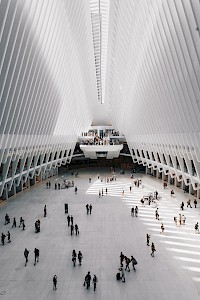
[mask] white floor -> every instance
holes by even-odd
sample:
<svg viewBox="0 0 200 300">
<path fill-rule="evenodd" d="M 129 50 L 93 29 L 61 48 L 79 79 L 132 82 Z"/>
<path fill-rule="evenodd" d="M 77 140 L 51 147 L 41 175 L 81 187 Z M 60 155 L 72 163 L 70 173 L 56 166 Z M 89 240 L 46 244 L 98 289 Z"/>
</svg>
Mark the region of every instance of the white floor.
<svg viewBox="0 0 200 300">
<path fill-rule="evenodd" d="M 200 299 L 200 235 L 194 233 L 194 224 L 199 221 L 200 209 L 200 203 L 197 208 L 185 208 L 183 213 L 179 209 L 180 201 L 187 201 L 190 195 L 182 193 L 179 189 L 175 189 L 175 198 L 170 198 L 170 189 L 163 190 L 162 182 L 145 175 L 135 175 L 136 178 L 142 177 L 142 186 L 138 188 L 134 187 L 130 193 L 129 187 L 132 182 L 129 173 L 122 175 L 117 174 L 117 180 L 107 185 L 96 178 L 99 171 L 79 171 L 79 177 L 75 178 L 69 174 L 64 177 L 74 180 L 78 188 L 77 196 L 72 187 L 67 190 L 54 190 L 54 185 L 56 178 L 51 178 L 51 189 L 46 189 L 45 181 L 19 194 L 0 206 L 0 233 L 10 230 L 12 243 L 6 242 L 4 246 L 0 245 L 0 298 L 12 300 L 67 299 L 71 300 L 98 299 L 108 300 L 129 299 L 158 299 L 177 300 Z M 138 260 L 137 271 L 126 272 L 126 282 L 117 281 L 115 276 L 119 267 L 119 256 L 121 251 L 130 258 L 131 254 Z M 162 198 L 159 201 L 160 221 L 155 220 L 155 209 L 148 205 L 141 207 L 140 201 L 141 197 L 157 189 Z M 74 218 L 74 223 L 79 224 L 80 236 L 71 236 L 64 210 L 64 203 L 69 203 L 69 212 Z M 92 285 L 89 291 L 83 285 L 84 277 L 88 271 L 97 275 L 99 281 L 95 293 Z M 72 267 L 71 254 L 73 249 L 82 251 L 84 257 L 82 266 Z M 146 232 L 150 234 L 157 250 L 153 259 L 150 254 L 150 247 L 146 246 Z M 24 232 L 21 228 L 11 228 L 13 217 L 16 217 L 18 226 L 21 215 L 25 220 L 26 228 Z M 180 212 L 186 216 L 186 225 L 176 227 L 173 220 Z M 40 249 L 40 262 L 34 267 L 34 247 Z M 138 218 L 130 216 L 131 207 L 136 205 L 140 208 Z M 25 247 L 30 250 L 28 266 L 24 266 L 25 261 L 23 254 Z M 55 273 L 58 277 L 58 289 L 53 292 L 52 279 Z M 41 222 L 41 233 L 35 233 L 34 223 L 39 218 Z M 108 196 L 98 197 L 99 190 L 108 187 Z M 92 215 L 87 215 L 85 205 L 92 203 L 93 207 Z M 6 213 L 11 217 L 11 224 L 4 226 L 4 217 Z M 43 218 L 43 206 L 47 204 L 47 217 Z M 160 231 L 161 222 L 165 227 L 165 233 L 161 236 Z M 111 174 L 105 172 L 99 175 L 104 178 Z M 87 181 L 90 176 L 93 182 Z M 56 181 L 62 182 L 62 177 Z M 122 197 L 122 190 L 126 192 Z"/>
</svg>

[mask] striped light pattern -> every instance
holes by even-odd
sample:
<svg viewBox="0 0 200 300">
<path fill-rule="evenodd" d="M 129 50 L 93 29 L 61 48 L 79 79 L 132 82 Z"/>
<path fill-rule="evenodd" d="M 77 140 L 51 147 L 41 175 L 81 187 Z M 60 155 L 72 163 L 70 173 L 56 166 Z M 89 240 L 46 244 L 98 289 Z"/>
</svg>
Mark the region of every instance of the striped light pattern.
<svg viewBox="0 0 200 300">
<path fill-rule="evenodd" d="M 196 0 L 110 0 L 110 7 L 109 34 L 106 83 L 106 99 L 109 103 L 109 108 L 114 127 L 119 128 L 125 135 L 134 161 L 170 175 L 179 181 L 183 181 L 187 185 L 191 184 L 194 190 L 199 189 L 200 167 L 200 2 Z"/>
</svg>

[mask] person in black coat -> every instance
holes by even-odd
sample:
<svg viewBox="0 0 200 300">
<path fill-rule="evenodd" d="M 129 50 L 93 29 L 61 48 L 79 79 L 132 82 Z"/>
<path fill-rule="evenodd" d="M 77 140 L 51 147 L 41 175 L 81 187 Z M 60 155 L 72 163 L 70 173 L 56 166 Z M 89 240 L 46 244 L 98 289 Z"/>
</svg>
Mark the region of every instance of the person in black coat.
<svg viewBox="0 0 200 300">
<path fill-rule="evenodd" d="M 4 245 L 6 236 L 4 233 L 2 233 L 1 238 L 2 245 Z"/>
<path fill-rule="evenodd" d="M 70 216 L 68 214 L 67 218 L 68 224 L 68 228 L 70 225 Z"/>
<path fill-rule="evenodd" d="M 57 277 L 58 276 L 54 275 L 53 280 L 53 290 L 57 290 Z"/>
<path fill-rule="evenodd" d="M 36 262 L 39 262 L 39 249 L 35 248 L 34 250 L 35 260 L 34 265 L 36 265 Z"/>
<path fill-rule="evenodd" d="M 47 209 L 45 204 L 44 209 L 44 217 L 46 217 L 47 213 Z"/>
<path fill-rule="evenodd" d="M 87 289 L 89 289 L 90 285 L 91 278 L 90 271 L 88 271 L 87 275 L 85 277 L 85 281 Z"/>
<path fill-rule="evenodd" d="M 16 218 L 14 216 L 13 220 L 13 224 L 12 227 L 16 227 Z"/>
<path fill-rule="evenodd" d="M 26 247 L 24 251 L 24 256 L 26 261 L 25 263 L 25 267 L 27 265 L 29 252 Z"/>
</svg>

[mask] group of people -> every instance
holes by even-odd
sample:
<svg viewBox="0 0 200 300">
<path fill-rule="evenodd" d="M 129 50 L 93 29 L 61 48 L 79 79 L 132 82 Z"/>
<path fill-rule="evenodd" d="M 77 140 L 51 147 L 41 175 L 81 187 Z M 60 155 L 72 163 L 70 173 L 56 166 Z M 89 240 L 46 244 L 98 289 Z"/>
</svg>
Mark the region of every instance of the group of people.
<svg viewBox="0 0 200 300">
<path fill-rule="evenodd" d="M 59 183 L 55 183 L 55 190 L 59 189 L 60 191 L 61 185 L 60 183 Z"/>
<path fill-rule="evenodd" d="M 187 203 L 187 207 L 188 207 L 192 208 L 191 201 L 191 199 L 188 199 Z M 194 199 L 194 206 L 196 209 L 197 205 L 197 199 Z M 182 203 L 183 203 L 183 202 L 182 201 Z"/>
<path fill-rule="evenodd" d="M 70 216 L 69 214 L 67 217 L 68 227 L 70 227 L 71 233 L 71 237 L 74 233 L 74 229 L 75 230 L 75 234 L 78 235 L 79 235 L 79 228 L 77 224 L 74 225 L 74 219 L 72 215 Z"/>
<path fill-rule="evenodd" d="M 134 217 L 134 216 L 137 217 L 138 215 L 138 208 L 136 205 L 135 209 L 133 206 L 131 209 L 131 216 Z"/>
<path fill-rule="evenodd" d="M 38 248 L 35 248 L 34 251 L 34 265 L 39 262 L 39 254 L 40 252 Z M 27 265 L 28 261 L 29 252 L 30 252 L 26 247 L 24 251 L 25 262 L 25 266 Z"/>
<path fill-rule="evenodd" d="M 39 262 L 39 256 L 40 252 L 38 248 L 35 248 L 34 251 L 34 265 Z M 25 262 L 25 266 L 27 265 L 28 261 L 29 252 L 30 252 L 26 247 L 24 251 Z"/>
<path fill-rule="evenodd" d="M 116 276 L 118 280 L 119 279 L 125 282 L 125 271 L 130 272 L 130 263 L 132 263 L 133 270 L 136 270 L 135 266 L 137 265 L 137 260 L 132 256 L 130 258 L 121 252 L 120 257 L 120 266 L 119 271 Z M 89 270 L 85 277 L 84 284 L 88 290 L 90 288 L 91 280 L 94 285 L 94 290 L 95 292 L 98 280 L 96 275 L 91 276 L 90 272 Z M 79 229 L 77 224 L 73 225 L 74 221 L 73 216 L 68 215 L 67 217 L 68 225 L 71 230 L 71 235 L 73 235 L 75 230 L 77 236 L 79 233 Z M 76 259 L 78 258 L 79 265 L 83 264 L 82 263 L 83 256 L 80 250 L 77 255 L 76 250 L 73 250 L 72 255 L 72 261 L 75 268 L 76 264 Z M 179 214 L 179 218 L 175 217 L 173 218 L 176 223 L 179 221 L 179 224 L 185 224 L 185 219 L 186 219 L 184 215 Z M 40 253 L 39 249 L 35 248 L 34 251 L 34 265 L 39 262 L 39 253 Z M 8 237 L 8 243 L 12 242 L 10 241 L 10 231 L 5 235 L 3 232 L 1 236 L 1 241 L 4 246 L 6 236 Z M 131 216 L 136 217 L 138 216 L 138 207 L 131 207 Z M 30 251 L 25 248 L 24 252 L 25 262 L 25 266 L 27 265 L 29 253 Z M 35 231 L 40 233 L 40 220 L 38 219 L 35 223 Z M 53 289 L 56 290 L 57 288 L 57 274 L 53 278 Z M 86 210 L 87 214 L 91 214 L 92 210 L 92 205 L 86 204 Z M 153 257 L 156 250 L 153 241 L 151 244 L 151 256 Z M 102 187 L 102 190 L 99 190 L 99 196 L 103 195 L 108 193 L 107 187 L 104 191 Z M 25 228 L 25 224 L 22 216 L 20 219 L 20 223 L 19 227 Z M 10 218 L 6 213 L 5 220 L 5 225 L 10 224 Z M 142 180 L 138 179 L 134 181 L 135 186 L 138 188 Z M 146 237 L 147 242 L 147 246 L 150 246 L 150 234 L 147 234 Z M 199 226 L 198 221 L 195 225 L 195 233 L 199 233 Z M 158 207 L 155 212 L 156 218 L 158 221 L 159 219 Z M 44 217 L 48 216 L 47 215 L 47 208 L 45 204 L 44 209 Z M 14 217 L 12 227 L 16 227 L 16 220 Z M 161 233 L 164 233 L 164 226 L 161 222 Z M 191 207 L 191 200 L 187 200 L 187 206 Z M 155 191 L 154 194 L 156 200 L 158 196 L 158 191 Z M 47 188 L 51 187 L 50 181 L 46 183 Z M 184 210 L 184 201 L 181 204 L 181 209 Z M 197 201 L 195 198 L 194 202 L 195 208 L 197 204 Z M 144 204 L 144 199 L 142 198 L 140 203 Z M 109 182 L 110 178 L 106 178 L 106 181 Z M 77 187 L 75 187 L 75 193 L 77 193 Z M 130 186 L 130 193 L 132 190 L 132 186 Z M 89 182 L 91 183 L 91 178 L 89 178 Z M 173 195 L 173 189 L 170 194 Z M 149 198 L 151 202 L 151 195 Z M 55 185 L 57 190 L 56 183 Z M 59 190 L 59 183 L 58 188 Z"/>
<path fill-rule="evenodd" d="M 8 230 L 7 234 L 2 233 L 1 236 L 1 242 L 3 246 L 5 243 L 6 235 L 8 238 L 8 243 L 12 242 L 11 241 L 10 237 L 11 237 L 10 233 Z M 20 223 L 19 227 L 23 226 L 22 227 L 22 229 L 25 230 L 25 222 L 23 218 L 21 216 L 20 218 Z M 6 212 L 5 219 L 5 225 L 8 225 L 10 222 L 10 218 L 8 214 Z M 16 219 L 14 216 L 13 221 L 12 228 L 15 227 L 15 229 L 17 225 L 16 224 Z"/>
<path fill-rule="evenodd" d="M 150 206 L 152 203 L 152 207 L 156 207 L 157 205 L 157 201 L 155 200 L 158 200 L 158 192 L 156 191 L 155 190 L 154 195 L 151 192 L 147 195 L 142 197 L 140 201 L 142 206 L 145 206 L 145 202 Z"/>
<path fill-rule="evenodd" d="M 102 187 L 102 190 L 99 190 L 99 198 L 102 196 L 104 196 L 104 191 Z M 106 196 L 108 194 L 108 190 L 106 186 L 105 191 Z"/>
<path fill-rule="evenodd" d="M 122 282 L 125 282 L 125 272 L 123 271 L 127 271 L 130 272 L 130 268 L 129 266 L 131 262 L 132 264 L 133 270 L 136 271 L 135 266 L 137 265 L 137 261 L 132 255 L 131 258 L 128 258 L 128 256 L 124 255 L 121 251 L 120 256 L 120 268 L 117 270 L 121 272 L 117 272 L 116 277 L 117 280 L 122 280 Z M 124 267 L 123 262 L 124 264 L 125 262 L 125 270 Z"/>
<path fill-rule="evenodd" d="M 10 243 L 11 242 L 10 237 L 10 233 L 9 230 L 6 235 L 4 233 L 1 234 L 1 242 L 3 246 L 5 243 L 6 236 L 7 234 L 8 239 L 8 243 Z M 5 219 L 5 225 L 9 224 L 10 222 L 10 218 L 6 212 Z"/>
<path fill-rule="evenodd" d="M 87 289 L 91 288 L 90 287 L 90 283 L 92 278 L 89 270 L 85 277 L 83 285 L 86 286 Z M 98 280 L 97 276 L 95 274 L 93 275 L 93 279 L 92 281 L 94 285 L 94 290 L 95 292 L 96 288 Z"/>
<path fill-rule="evenodd" d="M 108 183 L 106 184 L 113 182 L 111 181 L 116 181 L 116 175 L 115 174 L 109 177 L 105 177 L 105 184 Z M 97 177 L 99 179 L 100 179 L 101 182 L 103 182 L 104 178 L 102 177 L 100 177 L 99 173 Z"/>
<path fill-rule="evenodd" d="M 176 225 L 185 225 L 186 218 L 185 215 L 178 214 L 180 215 L 178 217 L 174 217 L 174 221 Z"/>
<path fill-rule="evenodd" d="M 156 250 L 155 247 L 154 243 L 152 241 L 151 248 L 151 256 L 154 257 L 154 254 Z M 146 236 L 146 242 L 147 246 L 150 246 L 150 236 L 151 238 L 150 234 L 147 233 Z M 163 223 L 161 226 L 161 231 L 162 229 L 162 227 Z M 164 225 L 163 227 L 163 232 L 164 230 Z"/>
<path fill-rule="evenodd" d="M 92 209 L 92 205 L 90 204 L 91 205 L 87 204 L 86 205 L 86 210 L 88 215 L 90 213 L 91 215 Z"/>
<path fill-rule="evenodd" d="M 45 183 L 47 184 L 46 185 L 47 189 L 50 188 L 51 188 L 51 182 L 49 181 Z"/>
<path fill-rule="evenodd" d="M 82 263 L 83 256 L 81 251 L 78 252 L 78 255 L 77 255 L 75 250 L 73 250 L 72 255 L 72 261 L 75 268 L 76 264 L 76 258 L 78 258 L 79 264 L 80 266 Z"/>
<path fill-rule="evenodd" d="M 138 187 L 139 188 L 142 183 L 142 180 L 140 179 L 135 179 L 134 182 L 135 187 Z"/>
</svg>

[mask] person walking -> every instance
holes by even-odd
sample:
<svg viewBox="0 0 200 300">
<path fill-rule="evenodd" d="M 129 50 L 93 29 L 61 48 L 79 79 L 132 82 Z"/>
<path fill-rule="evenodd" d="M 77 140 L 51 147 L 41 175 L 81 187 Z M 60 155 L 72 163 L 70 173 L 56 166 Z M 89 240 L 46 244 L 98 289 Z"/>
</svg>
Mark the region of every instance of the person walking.
<svg viewBox="0 0 200 300">
<path fill-rule="evenodd" d="M 157 220 L 158 218 L 158 207 L 155 212 L 155 216 Z"/>
<path fill-rule="evenodd" d="M 130 261 L 132 262 L 133 270 L 135 270 L 136 272 L 135 265 L 137 265 L 137 260 L 132 256 L 131 255 L 131 260 Z"/>
<path fill-rule="evenodd" d="M 161 233 L 164 233 L 164 228 L 165 230 L 163 223 L 161 225 Z"/>
<path fill-rule="evenodd" d="M 91 215 L 92 209 L 92 205 L 90 204 L 89 209 Z"/>
<path fill-rule="evenodd" d="M 194 199 L 194 203 L 195 209 L 197 206 L 197 201 L 198 200 Z"/>
<path fill-rule="evenodd" d="M 14 226 L 16 229 L 16 218 L 14 216 L 13 221 L 12 229 Z"/>
<path fill-rule="evenodd" d="M 79 265 L 83 264 L 82 263 L 83 256 L 81 251 L 79 251 L 78 254 Z"/>
<path fill-rule="evenodd" d="M 199 234 L 199 226 L 198 221 L 195 225 L 195 233 Z"/>
<path fill-rule="evenodd" d="M 47 181 L 46 184 L 47 190 L 49 187 L 49 183 Z"/>
<path fill-rule="evenodd" d="M 182 217 L 180 213 L 179 215 L 179 223 L 181 226 L 182 222 Z"/>
<path fill-rule="evenodd" d="M 71 223 L 70 229 L 71 227 L 71 237 L 73 235 L 74 231 L 74 227 Z"/>
<path fill-rule="evenodd" d="M 184 202 L 182 202 L 180 206 L 181 210 L 184 210 Z"/>
<path fill-rule="evenodd" d="M 50 180 L 48 184 L 49 188 L 51 188 L 51 184 Z"/>
<path fill-rule="evenodd" d="M 101 196 L 101 191 L 99 189 L 99 199 Z"/>
<path fill-rule="evenodd" d="M 105 192 L 106 190 L 106 196 L 108 193 L 108 189 L 106 187 Z"/>
<path fill-rule="evenodd" d="M 121 251 L 120 256 L 120 264 L 122 268 L 123 265 L 124 255 Z"/>
<path fill-rule="evenodd" d="M 189 205 L 191 209 L 192 208 L 191 204 L 191 200 L 189 199 L 187 202 L 187 208 Z"/>
<path fill-rule="evenodd" d="M 89 213 L 89 204 L 86 204 L 86 209 L 88 215 Z"/>
<path fill-rule="evenodd" d="M 3 246 L 5 244 L 5 240 L 6 236 L 3 232 L 1 235 L 1 242 Z"/>
<path fill-rule="evenodd" d="M 70 225 L 70 216 L 69 215 L 67 216 L 68 228 Z"/>
<path fill-rule="evenodd" d="M 135 210 L 135 217 L 139 216 L 138 215 L 138 207 L 136 205 Z"/>
<path fill-rule="evenodd" d="M 182 222 L 184 226 L 185 224 L 186 218 L 183 214 L 182 216 Z"/>
<path fill-rule="evenodd" d="M 73 225 L 73 216 L 71 215 L 70 221 L 71 219 L 71 225 Z"/>
<path fill-rule="evenodd" d="M 157 214 L 156 217 L 159 222 L 159 214 L 157 210 Z"/>
<path fill-rule="evenodd" d="M 10 218 L 6 212 L 5 219 L 5 225 L 6 225 L 10 223 Z"/>
<path fill-rule="evenodd" d="M 35 248 L 34 251 L 35 258 L 34 263 L 35 266 L 37 261 L 38 263 L 39 261 L 39 249 Z"/>
<path fill-rule="evenodd" d="M 53 280 L 53 290 L 57 290 L 57 277 L 58 276 L 54 275 Z"/>
<path fill-rule="evenodd" d="M 129 265 L 131 261 L 128 257 L 125 256 L 125 261 L 126 265 L 125 268 L 125 272 L 127 269 L 129 273 L 130 272 L 130 268 Z"/>
<path fill-rule="evenodd" d="M 148 234 L 146 234 L 146 238 L 147 246 L 151 246 L 149 245 L 150 239 L 150 235 Z"/>
<path fill-rule="evenodd" d="M 46 217 L 47 213 L 47 209 L 45 204 L 44 209 L 44 217 Z"/>
<path fill-rule="evenodd" d="M 25 229 L 25 221 L 23 219 L 22 225 L 24 231 Z"/>
<path fill-rule="evenodd" d="M 75 194 L 77 194 L 77 190 L 78 190 L 76 186 L 75 188 Z"/>
<path fill-rule="evenodd" d="M 94 274 L 93 280 L 94 288 L 94 292 L 96 290 L 98 279 L 96 275 Z"/>
<path fill-rule="evenodd" d="M 72 255 L 72 261 L 75 268 L 76 265 L 76 259 L 77 255 L 75 250 L 73 250 Z"/>
<path fill-rule="evenodd" d="M 131 209 L 131 216 L 134 217 L 134 210 L 135 210 L 133 206 Z"/>
<path fill-rule="evenodd" d="M 19 226 L 20 228 L 22 224 L 23 226 L 23 221 L 24 221 L 22 217 L 20 217 L 20 224 Z"/>
<path fill-rule="evenodd" d="M 151 251 L 151 256 L 154 257 L 154 252 L 156 251 L 154 243 L 152 241 L 151 249 L 152 253 Z"/>
<path fill-rule="evenodd" d="M 79 225 L 75 224 L 75 231 L 76 235 L 79 235 L 79 231 L 78 226 Z"/>
<path fill-rule="evenodd" d="M 10 243 L 11 242 L 10 237 L 10 232 L 8 230 L 7 235 L 8 239 L 8 243 Z"/>
<path fill-rule="evenodd" d="M 85 277 L 84 286 L 86 284 L 87 289 L 91 288 L 90 287 L 90 283 L 91 279 L 90 271 L 88 271 L 87 275 Z"/>
<path fill-rule="evenodd" d="M 25 266 L 26 266 L 28 262 L 28 258 L 29 252 L 26 247 L 24 251 L 24 256 L 26 261 L 25 262 Z"/>
</svg>

